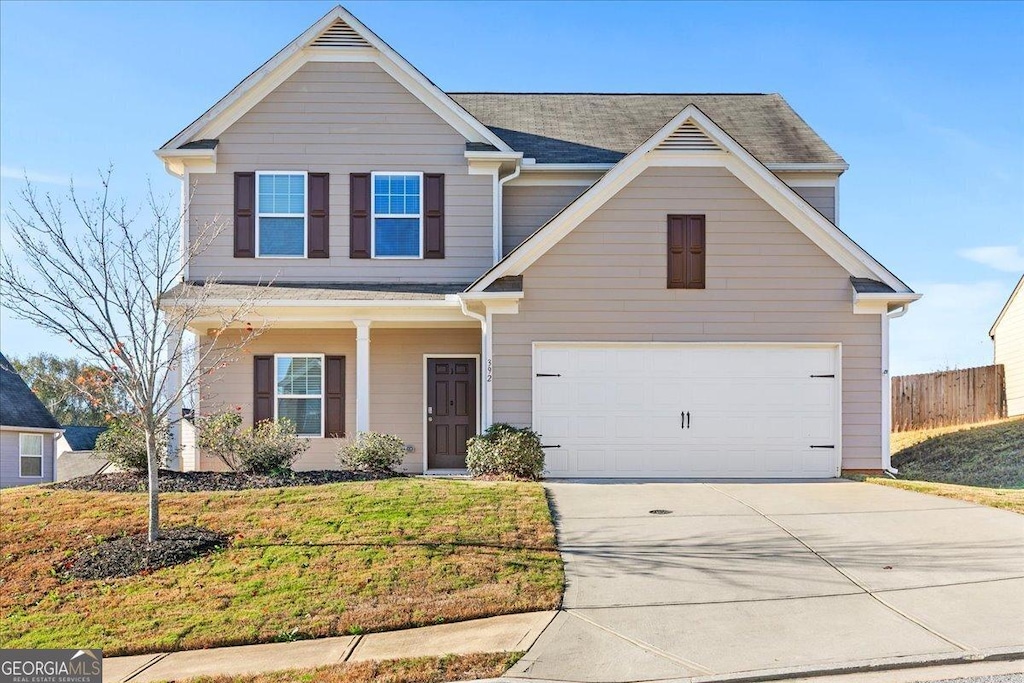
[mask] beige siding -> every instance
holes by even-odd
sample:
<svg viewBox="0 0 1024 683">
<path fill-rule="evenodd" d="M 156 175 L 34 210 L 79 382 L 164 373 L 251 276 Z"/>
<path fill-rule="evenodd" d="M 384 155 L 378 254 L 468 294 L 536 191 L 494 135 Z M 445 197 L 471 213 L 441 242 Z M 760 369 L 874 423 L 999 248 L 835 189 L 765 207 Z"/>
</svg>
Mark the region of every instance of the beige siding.
<svg viewBox="0 0 1024 683">
<path fill-rule="evenodd" d="M 525 296 L 518 315 L 499 315 L 494 318 L 494 419 L 523 424 L 531 422 L 531 343 L 535 341 L 707 341 L 842 342 L 844 468 L 881 468 L 881 332 L 877 315 L 853 315 L 849 274 L 725 169 L 655 169 L 644 172 L 525 272 Z M 670 213 L 702 213 L 707 215 L 707 290 L 667 290 L 666 285 L 666 215 Z"/>
<path fill-rule="evenodd" d="M 189 275 L 196 279 L 213 276 L 236 281 L 276 278 L 280 281 L 408 281 L 467 282 L 475 279 L 492 264 L 492 177 L 468 175 L 464 138 L 375 64 L 313 62 L 306 64 L 219 136 L 217 173 L 190 175 L 194 191 L 189 214 L 193 236 L 201 226 L 219 217 L 226 228 L 193 264 Z M 349 173 L 385 170 L 439 172 L 446 175 L 446 258 L 442 260 L 349 260 Z M 330 173 L 330 259 L 233 259 L 232 223 L 234 171 L 300 170 Z"/>
<path fill-rule="evenodd" d="M 586 190 L 588 186 L 576 184 L 577 185 L 526 185 L 522 186 L 508 185 L 503 190 L 503 254 L 507 254 L 541 226 Z"/>
<path fill-rule="evenodd" d="M 404 467 L 409 472 L 422 472 L 424 457 L 423 430 L 423 358 L 424 354 L 480 354 L 480 332 L 478 328 L 448 329 L 371 329 L 370 406 L 371 430 L 396 434 L 415 449 L 406 456 Z M 239 360 L 214 375 L 201 390 L 201 410 L 204 415 L 220 409 L 241 406 L 244 424 L 252 425 L 252 355 L 298 352 L 346 356 L 346 433 L 352 436 L 355 426 L 355 394 L 356 342 L 354 329 L 283 329 L 268 331 L 252 342 Z M 335 458 L 341 439 L 310 439 L 310 447 L 295 465 L 296 469 L 329 469 L 338 467 Z M 199 465 L 200 469 L 224 469 L 218 460 L 200 454 Z"/>
<path fill-rule="evenodd" d="M 836 218 L 835 211 L 835 203 L 836 187 L 804 187 L 798 186 L 792 188 L 793 190 L 827 218 L 835 223 Z"/>
<path fill-rule="evenodd" d="M 1005 366 L 1005 375 L 1007 406 L 1008 416 L 1024 415 L 1024 295 L 1019 290 L 1016 297 L 1010 303 L 995 331 L 994 342 L 994 362 Z"/>
</svg>

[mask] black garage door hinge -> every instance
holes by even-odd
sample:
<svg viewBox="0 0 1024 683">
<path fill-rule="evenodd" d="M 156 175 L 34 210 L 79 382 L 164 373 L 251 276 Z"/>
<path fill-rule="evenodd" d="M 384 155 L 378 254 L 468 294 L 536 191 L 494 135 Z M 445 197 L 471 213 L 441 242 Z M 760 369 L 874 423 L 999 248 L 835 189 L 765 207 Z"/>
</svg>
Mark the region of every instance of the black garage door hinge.
<svg viewBox="0 0 1024 683">
<path fill-rule="evenodd" d="M 835 378 L 835 374 L 813 374 L 809 376 L 812 378 Z"/>
<path fill-rule="evenodd" d="M 561 448 L 561 445 L 541 445 L 542 450 L 543 449 L 554 448 Z"/>
<path fill-rule="evenodd" d="M 811 445 L 810 448 L 815 449 L 833 449 L 836 447 L 833 445 Z"/>
<path fill-rule="evenodd" d="M 536 373 L 535 377 L 561 377 L 561 375 L 559 374 L 545 373 Z"/>
</svg>

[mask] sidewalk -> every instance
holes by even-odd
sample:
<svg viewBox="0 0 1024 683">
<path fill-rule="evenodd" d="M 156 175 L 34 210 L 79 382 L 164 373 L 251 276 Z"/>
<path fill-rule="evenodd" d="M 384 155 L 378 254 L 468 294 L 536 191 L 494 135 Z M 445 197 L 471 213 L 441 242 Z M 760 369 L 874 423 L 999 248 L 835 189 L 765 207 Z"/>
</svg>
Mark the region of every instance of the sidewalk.
<svg viewBox="0 0 1024 683">
<path fill-rule="evenodd" d="M 108 658 L 103 661 L 104 683 L 146 683 L 169 680 L 181 680 L 199 676 L 255 674 L 288 669 L 310 668 L 347 662 L 476 653 L 526 651 L 556 615 L 554 610 L 493 617 L 463 622 L 388 632 L 300 641 Z"/>
</svg>

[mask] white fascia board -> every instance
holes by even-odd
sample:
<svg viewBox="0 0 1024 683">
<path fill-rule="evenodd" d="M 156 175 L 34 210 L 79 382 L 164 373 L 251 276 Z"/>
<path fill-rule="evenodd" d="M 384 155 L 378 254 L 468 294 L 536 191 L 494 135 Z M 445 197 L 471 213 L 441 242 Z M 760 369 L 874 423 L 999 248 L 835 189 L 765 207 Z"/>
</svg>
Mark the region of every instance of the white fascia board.
<svg viewBox="0 0 1024 683">
<path fill-rule="evenodd" d="M 21 426 L 0 425 L 0 431 L 29 433 L 50 434 L 57 436 L 64 434 L 64 428 L 48 428 Z"/>
<path fill-rule="evenodd" d="M 497 162 L 516 161 L 522 160 L 523 152 L 487 151 L 467 151 L 464 152 L 464 157 L 468 160 L 473 160 Z"/>
<path fill-rule="evenodd" d="M 860 293 L 854 292 L 853 299 L 854 314 L 887 314 L 890 310 L 903 306 L 907 306 L 920 299 L 923 295 L 915 293 Z"/>
<path fill-rule="evenodd" d="M 849 164 L 845 163 L 795 163 L 779 162 L 764 164 L 768 169 L 774 172 L 827 172 L 842 173 L 849 169 Z"/>
<path fill-rule="evenodd" d="M 278 307 L 296 309 L 308 308 L 312 309 L 321 308 L 444 308 L 459 307 L 457 299 L 449 300 L 449 297 L 458 295 L 446 295 L 445 299 L 413 300 L 346 300 L 340 299 L 332 300 L 264 299 L 258 300 L 252 304 L 252 308 L 257 309 Z M 222 309 L 235 308 L 242 304 L 241 300 L 223 299 L 212 299 L 204 302 L 204 307 L 212 309 L 218 308 Z M 186 303 L 191 304 L 191 300 L 168 299 L 161 302 L 161 309 L 174 309 Z"/>
<path fill-rule="evenodd" d="M 337 6 L 251 74 L 206 112 L 167 143 L 161 149 L 174 150 L 194 138 L 216 138 L 304 64 L 310 61 L 351 61 L 374 62 L 470 141 L 490 144 L 505 152 L 513 151 L 507 144 L 459 105 L 375 34 L 341 6 Z M 344 21 L 365 39 L 373 48 L 308 48 L 309 44 L 338 19 Z"/>
<path fill-rule="evenodd" d="M 887 284 L 899 293 L 912 293 L 907 286 L 816 210 L 694 105 L 690 104 L 657 132 L 623 159 L 587 191 L 473 284 L 468 291 L 481 291 L 502 276 L 521 274 L 542 255 L 648 167 L 655 166 L 723 166 L 735 175 L 847 270 L 851 275 L 876 279 Z M 655 147 L 688 119 L 696 124 L 725 151 L 721 153 L 709 152 L 655 152 Z"/>
</svg>

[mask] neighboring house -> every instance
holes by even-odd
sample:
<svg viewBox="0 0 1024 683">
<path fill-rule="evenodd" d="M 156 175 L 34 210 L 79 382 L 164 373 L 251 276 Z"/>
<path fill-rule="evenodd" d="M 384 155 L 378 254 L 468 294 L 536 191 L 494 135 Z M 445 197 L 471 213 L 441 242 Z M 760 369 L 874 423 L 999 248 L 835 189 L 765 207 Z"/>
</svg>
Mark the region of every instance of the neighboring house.
<svg viewBox="0 0 1024 683">
<path fill-rule="evenodd" d="M 4 356 L 0 353 L 0 488 L 49 482 L 54 480 L 54 454 L 55 442 L 61 431 L 61 426 Z"/>
<path fill-rule="evenodd" d="M 848 165 L 777 95 L 445 93 L 340 6 L 307 30 L 156 152 L 189 193 L 188 240 L 219 216 L 233 217 L 164 303 L 169 307 L 208 287 L 212 308 L 262 293 L 254 316 L 270 325 L 238 363 L 214 371 L 196 406 L 203 413 L 241 405 L 246 422 L 288 416 L 312 442 L 298 468 L 334 468 L 339 440 L 364 430 L 396 433 L 410 448 L 403 467 L 410 472 L 443 472 L 465 468 L 465 440 L 495 421 L 531 426 L 542 434 L 551 477 L 833 477 L 844 469 L 880 470 L 888 466 L 888 323 L 919 296 L 837 227 L 839 178 Z M 216 468 L 218 463 L 184 444 L 184 468 Z M 213 310 L 190 327 L 200 336 L 219 319 Z"/>
<path fill-rule="evenodd" d="M 994 347 L 994 363 L 1004 365 L 1005 389 L 1008 416 L 1024 415 L 1024 292 L 1024 276 L 1023 274 L 989 331 Z"/>
<path fill-rule="evenodd" d="M 77 477 L 100 473 L 107 470 L 110 466 L 109 461 L 101 454 L 95 451 L 96 439 L 107 427 L 70 425 L 64 427 L 64 432 L 57 441 L 56 458 L 56 480 L 61 481 Z"/>
</svg>

